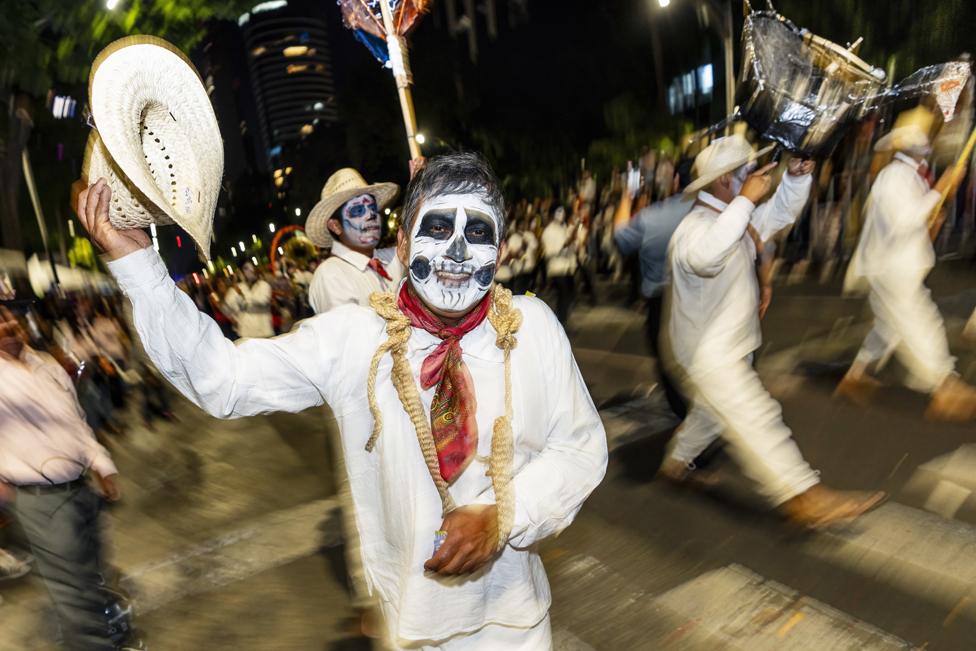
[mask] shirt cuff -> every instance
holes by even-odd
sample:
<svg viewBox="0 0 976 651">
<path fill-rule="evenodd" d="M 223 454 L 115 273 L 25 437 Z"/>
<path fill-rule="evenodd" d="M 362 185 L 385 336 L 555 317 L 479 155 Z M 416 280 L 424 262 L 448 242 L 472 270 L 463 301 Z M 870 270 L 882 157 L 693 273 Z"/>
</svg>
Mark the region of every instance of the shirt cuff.
<svg viewBox="0 0 976 651">
<path fill-rule="evenodd" d="M 157 284 L 168 276 L 165 264 L 157 252 L 152 247 L 146 247 L 112 261 L 108 261 L 106 265 L 126 294 L 133 290 Z"/>
<path fill-rule="evenodd" d="M 756 204 L 746 197 L 742 195 L 738 195 L 727 206 L 726 210 L 732 209 L 745 211 L 749 216 L 755 210 Z"/>
<path fill-rule="evenodd" d="M 91 468 L 97 472 L 100 476 L 105 477 L 118 474 L 117 468 L 108 453 L 104 449 L 97 452 L 92 462 Z"/>
</svg>

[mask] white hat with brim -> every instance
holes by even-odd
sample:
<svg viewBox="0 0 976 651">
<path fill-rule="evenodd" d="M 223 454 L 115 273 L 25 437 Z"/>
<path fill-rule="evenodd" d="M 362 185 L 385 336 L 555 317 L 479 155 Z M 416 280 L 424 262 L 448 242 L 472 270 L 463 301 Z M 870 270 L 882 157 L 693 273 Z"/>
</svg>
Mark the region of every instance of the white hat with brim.
<svg viewBox="0 0 976 651">
<path fill-rule="evenodd" d="M 195 241 L 202 256 L 208 258 L 212 227 L 223 171 L 223 146 L 213 108 L 199 75 L 185 55 L 170 43 L 152 36 L 131 36 L 113 42 L 96 57 L 89 77 L 89 101 L 98 135 L 89 139 L 84 168 L 89 183 L 103 175 L 112 185 L 113 197 L 110 219 L 117 228 L 140 228 L 153 224 L 178 223 Z"/>
<path fill-rule="evenodd" d="M 915 150 L 932 146 L 927 132 L 917 125 L 913 124 L 907 126 L 894 128 L 888 133 L 879 139 L 875 145 L 874 150 L 877 152 L 900 151 L 905 150 Z"/>
<path fill-rule="evenodd" d="M 305 232 L 308 239 L 321 248 L 330 248 L 334 239 L 327 226 L 329 220 L 341 206 L 351 199 L 364 194 L 369 194 L 373 196 L 381 210 L 389 205 L 399 193 L 399 187 L 396 183 L 385 182 L 368 184 L 359 172 L 351 168 L 342 168 L 330 176 L 322 189 L 320 201 L 312 208 L 306 221 Z"/>
<path fill-rule="evenodd" d="M 755 147 L 742 135 L 737 134 L 729 136 L 718 138 L 701 151 L 695 159 L 692 171 L 696 178 L 685 188 L 684 193 L 691 194 L 700 191 L 725 174 L 733 171 L 761 157 L 773 149 L 775 145 L 769 145 L 757 151 Z"/>
</svg>

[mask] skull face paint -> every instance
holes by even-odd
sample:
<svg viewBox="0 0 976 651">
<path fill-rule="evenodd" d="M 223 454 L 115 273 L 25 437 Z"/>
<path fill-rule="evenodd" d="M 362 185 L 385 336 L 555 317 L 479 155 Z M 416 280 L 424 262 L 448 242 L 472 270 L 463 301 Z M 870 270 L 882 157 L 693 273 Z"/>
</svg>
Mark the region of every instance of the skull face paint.
<svg viewBox="0 0 976 651">
<path fill-rule="evenodd" d="M 447 195 L 430 200 L 422 205 L 414 222 L 411 234 L 409 269 L 411 284 L 425 302 L 435 309 L 447 312 L 464 312 L 476 304 L 488 291 L 493 281 L 498 254 L 499 221 L 492 208 L 478 195 Z"/>
<path fill-rule="evenodd" d="M 379 210 L 376 200 L 371 194 L 363 194 L 349 200 L 341 208 L 341 218 L 344 234 L 352 245 L 358 248 L 373 248 L 379 243 L 381 232 L 381 226 Z"/>
</svg>

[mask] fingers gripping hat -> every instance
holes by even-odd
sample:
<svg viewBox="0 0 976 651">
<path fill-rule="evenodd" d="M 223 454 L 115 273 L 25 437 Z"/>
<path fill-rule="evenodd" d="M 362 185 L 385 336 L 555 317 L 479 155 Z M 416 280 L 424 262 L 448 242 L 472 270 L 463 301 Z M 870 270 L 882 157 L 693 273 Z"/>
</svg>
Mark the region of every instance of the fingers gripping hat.
<svg viewBox="0 0 976 651">
<path fill-rule="evenodd" d="M 131 228 L 177 223 L 191 235 L 202 255 L 208 258 L 213 218 L 223 172 L 223 147 L 214 111 L 200 77 L 185 55 L 170 43 L 152 36 L 132 36 L 113 42 L 96 57 L 89 77 L 89 100 L 97 131 L 89 138 L 83 171 L 90 183 L 104 176 L 110 185 L 113 195 L 109 218 L 116 227 Z"/>
</svg>

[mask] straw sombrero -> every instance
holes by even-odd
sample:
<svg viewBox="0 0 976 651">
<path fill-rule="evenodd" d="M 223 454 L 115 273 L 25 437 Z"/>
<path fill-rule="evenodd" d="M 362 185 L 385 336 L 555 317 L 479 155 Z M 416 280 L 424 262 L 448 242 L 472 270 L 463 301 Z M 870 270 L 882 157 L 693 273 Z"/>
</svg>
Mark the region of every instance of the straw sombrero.
<svg viewBox="0 0 976 651">
<path fill-rule="evenodd" d="M 771 150 L 776 145 L 770 145 L 758 151 L 741 133 L 729 136 L 716 139 L 698 154 L 695 159 L 692 171 L 694 176 L 694 181 L 685 188 L 684 193 L 692 194 L 706 187 L 721 176 L 761 157 Z"/>
<path fill-rule="evenodd" d="M 83 171 L 90 183 L 103 175 L 111 185 L 113 201 L 109 217 L 118 228 L 134 228 L 157 224 L 177 223 L 188 232 L 204 256 L 208 258 L 212 224 L 223 172 L 223 146 L 213 108 L 198 73 L 183 53 L 170 43 L 152 36 L 131 36 L 113 42 L 96 57 L 89 77 L 89 100 L 97 132 L 89 139 Z"/>
<path fill-rule="evenodd" d="M 313 243 L 322 248 L 331 247 L 333 238 L 327 227 L 327 222 L 344 203 L 357 196 L 364 194 L 372 194 L 381 210 L 388 206 L 396 197 L 400 188 L 396 183 L 385 182 L 368 184 L 359 172 L 351 168 L 343 168 L 331 175 L 322 189 L 320 201 L 312 208 L 306 221 L 305 233 Z"/>
<path fill-rule="evenodd" d="M 922 105 L 898 114 L 892 130 L 879 139 L 875 145 L 874 150 L 878 152 L 895 151 L 927 147 L 931 145 L 930 135 L 935 121 L 935 114 Z"/>
</svg>

